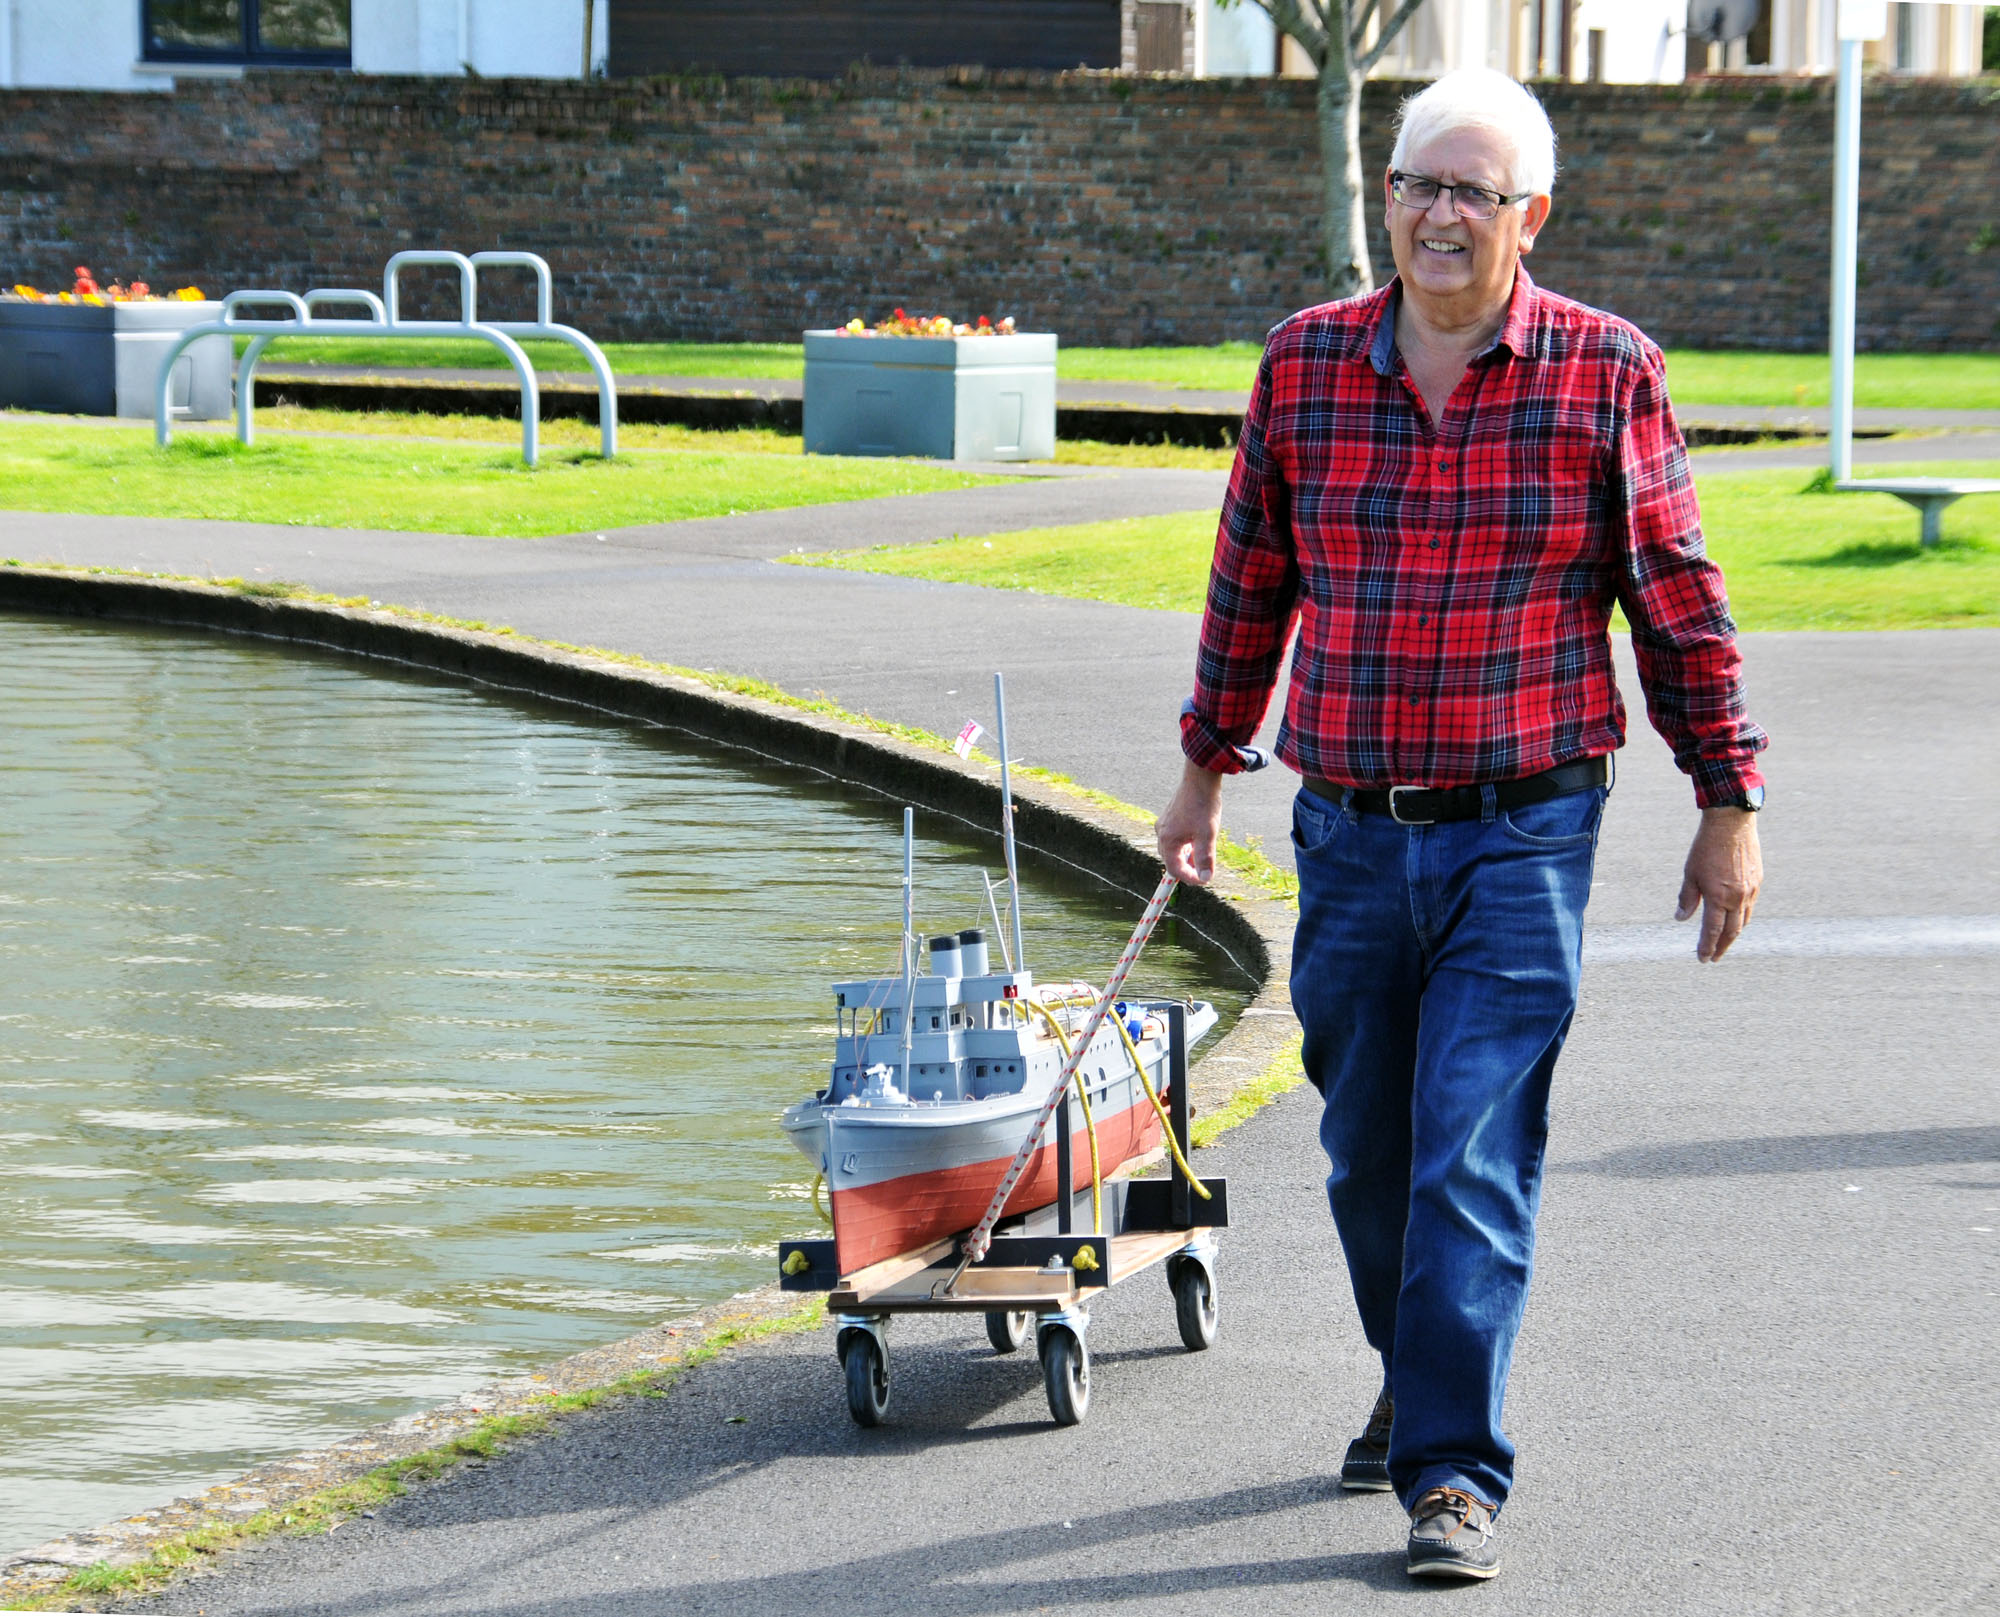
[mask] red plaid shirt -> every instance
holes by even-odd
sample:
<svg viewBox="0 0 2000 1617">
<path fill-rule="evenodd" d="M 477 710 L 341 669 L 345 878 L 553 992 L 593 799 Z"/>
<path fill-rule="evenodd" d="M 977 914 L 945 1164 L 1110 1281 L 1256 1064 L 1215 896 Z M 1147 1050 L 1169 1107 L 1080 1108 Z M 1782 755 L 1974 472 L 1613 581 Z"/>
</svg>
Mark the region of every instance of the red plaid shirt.
<svg viewBox="0 0 2000 1617">
<path fill-rule="evenodd" d="M 1197 766 L 1232 774 L 1263 719 L 1295 621 L 1300 629 L 1277 756 L 1300 773 L 1355 787 L 1450 786 L 1509 779 L 1614 750 L 1625 740 L 1625 711 L 1615 683 L 1607 628 L 1614 599 L 1625 611 L 1652 720 L 1707 807 L 1762 782 L 1754 760 L 1767 738 L 1745 715 L 1738 656 L 1720 572 L 1706 557 L 1684 442 L 1670 411 L 1661 352 L 1628 322 L 1538 289 L 1521 270 L 1500 336 L 1472 365 L 1435 425 L 1393 344 L 1398 287 L 1297 313 L 1272 331 L 1252 394 L 1218 533 L 1192 697 L 1182 715 L 1183 751 Z"/>
</svg>

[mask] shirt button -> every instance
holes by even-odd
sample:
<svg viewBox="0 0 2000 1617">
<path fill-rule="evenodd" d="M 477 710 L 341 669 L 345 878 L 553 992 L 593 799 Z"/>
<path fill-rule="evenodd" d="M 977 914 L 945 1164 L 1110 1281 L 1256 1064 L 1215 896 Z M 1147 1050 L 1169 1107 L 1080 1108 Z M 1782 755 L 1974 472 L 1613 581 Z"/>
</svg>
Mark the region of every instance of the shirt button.
<svg viewBox="0 0 2000 1617">
<path fill-rule="evenodd" d="M 1452 463 L 1448 460 L 1441 460 L 1437 462 L 1437 469 L 1441 472 L 1449 472 L 1452 468 Z"/>
<path fill-rule="evenodd" d="M 1420 626 L 1426 626 L 1429 620 L 1427 615 L 1420 615 L 1419 620 Z"/>
<path fill-rule="evenodd" d="M 1429 543 L 1429 548 L 1436 549 L 1440 547 L 1440 541 L 1434 538 Z"/>
</svg>

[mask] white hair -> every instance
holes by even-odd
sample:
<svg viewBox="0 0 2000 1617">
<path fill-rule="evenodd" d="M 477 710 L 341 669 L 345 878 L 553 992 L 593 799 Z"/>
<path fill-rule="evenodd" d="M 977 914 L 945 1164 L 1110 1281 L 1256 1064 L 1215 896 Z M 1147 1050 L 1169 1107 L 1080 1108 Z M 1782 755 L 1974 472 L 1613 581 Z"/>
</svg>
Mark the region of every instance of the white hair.
<svg viewBox="0 0 2000 1617">
<path fill-rule="evenodd" d="M 1401 104 L 1391 167 L 1404 168 L 1409 151 L 1440 135 L 1462 128 L 1489 130 L 1506 138 L 1514 148 L 1509 190 L 1539 194 L 1550 193 L 1557 173 L 1556 137 L 1545 111 L 1535 96 L 1516 80 L 1493 69 L 1469 68 L 1447 73 Z"/>
</svg>

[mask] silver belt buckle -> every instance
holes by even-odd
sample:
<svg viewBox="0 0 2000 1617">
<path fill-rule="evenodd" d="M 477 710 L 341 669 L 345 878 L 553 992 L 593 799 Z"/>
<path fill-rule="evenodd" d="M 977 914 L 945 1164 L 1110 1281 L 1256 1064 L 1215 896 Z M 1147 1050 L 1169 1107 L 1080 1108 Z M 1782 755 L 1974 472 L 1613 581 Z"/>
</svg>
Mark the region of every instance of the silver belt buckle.
<svg viewBox="0 0 2000 1617">
<path fill-rule="evenodd" d="M 1405 785 L 1389 787 L 1388 792 L 1388 805 L 1391 818 L 1397 823 L 1408 825 L 1427 825 L 1437 823 L 1435 817 L 1420 819 L 1406 818 L 1399 808 L 1399 794 L 1426 791 L 1430 789 L 1420 786 Z"/>
</svg>

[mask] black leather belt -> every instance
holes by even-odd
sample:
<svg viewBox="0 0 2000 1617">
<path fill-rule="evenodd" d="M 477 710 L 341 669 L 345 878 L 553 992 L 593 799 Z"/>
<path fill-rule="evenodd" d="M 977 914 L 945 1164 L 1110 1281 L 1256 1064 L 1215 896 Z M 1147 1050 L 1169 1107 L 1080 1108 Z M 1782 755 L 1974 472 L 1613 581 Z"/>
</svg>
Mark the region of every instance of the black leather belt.
<svg viewBox="0 0 2000 1617">
<path fill-rule="evenodd" d="M 1530 776 L 1495 783 L 1445 788 L 1399 786 L 1386 789 L 1353 789 L 1315 777 L 1304 777 L 1305 789 L 1336 805 L 1343 804 L 1360 812 L 1386 814 L 1400 823 L 1417 825 L 1479 818 L 1485 810 L 1485 793 L 1490 789 L 1495 810 L 1506 810 L 1605 785 L 1610 778 L 1607 757 L 1601 755 Z"/>
</svg>

